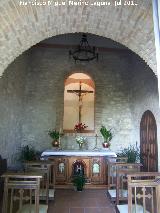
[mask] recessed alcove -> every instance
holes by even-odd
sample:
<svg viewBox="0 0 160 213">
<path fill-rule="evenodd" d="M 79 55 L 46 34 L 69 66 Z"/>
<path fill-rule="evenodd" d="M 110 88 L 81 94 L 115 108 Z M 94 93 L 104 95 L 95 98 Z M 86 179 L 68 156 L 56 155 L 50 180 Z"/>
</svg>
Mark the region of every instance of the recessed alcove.
<svg viewBox="0 0 160 213">
<path fill-rule="evenodd" d="M 72 176 L 81 175 L 86 175 L 86 166 L 84 161 L 82 160 L 75 160 L 77 161 L 73 162 L 72 167 Z"/>
<path fill-rule="evenodd" d="M 68 76 L 66 80 L 65 78 L 64 99 L 64 104 L 63 125 L 63 129 L 65 133 L 70 132 L 74 132 L 74 128 L 76 124 L 81 123 L 85 124 L 88 127 L 82 131 L 85 133 L 88 132 L 93 132 L 95 124 L 94 114 L 95 98 L 94 100 L 95 94 L 95 87 L 94 82 L 89 75 L 88 75 L 84 72 L 78 73 L 80 72 L 76 72 Z"/>
</svg>

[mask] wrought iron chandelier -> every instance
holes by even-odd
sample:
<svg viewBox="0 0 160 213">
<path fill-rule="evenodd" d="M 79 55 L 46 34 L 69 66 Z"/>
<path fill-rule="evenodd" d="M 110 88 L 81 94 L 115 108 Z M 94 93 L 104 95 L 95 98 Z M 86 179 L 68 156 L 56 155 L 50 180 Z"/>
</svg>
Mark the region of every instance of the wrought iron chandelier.
<svg viewBox="0 0 160 213">
<path fill-rule="evenodd" d="M 84 34 L 83 33 L 82 38 L 79 45 L 74 49 L 76 50 L 69 50 L 69 54 L 70 58 L 72 55 L 72 57 L 75 61 L 75 64 L 77 61 L 81 61 L 88 62 L 95 59 L 98 61 L 98 52 L 97 52 L 95 47 L 91 47 L 88 42 L 87 37 L 87 36 L 88 35 Z"/>
</svg>

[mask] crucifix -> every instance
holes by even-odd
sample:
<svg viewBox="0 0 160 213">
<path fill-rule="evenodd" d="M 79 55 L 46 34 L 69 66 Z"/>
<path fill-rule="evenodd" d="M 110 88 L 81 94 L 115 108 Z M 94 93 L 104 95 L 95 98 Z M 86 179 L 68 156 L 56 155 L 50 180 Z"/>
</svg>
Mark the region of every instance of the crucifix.
<svg viewBox="0 0 160 213">
<path fill-rule="evenodd" d="M 83 96 L 87 94 L 88 93 L 93 93 L 93 91 L 85 90 L 82 89 L 82 83 L 80 80 L 79 85 L 79 89 L 78 90 L 74 89 L 76 90 L 67 90 L 68 93 L 72 93 L 76 94 L 79 98 L 79 123 L 83 122 L 81 121 L 82 113 L 82 102 Z"/>
</svg>

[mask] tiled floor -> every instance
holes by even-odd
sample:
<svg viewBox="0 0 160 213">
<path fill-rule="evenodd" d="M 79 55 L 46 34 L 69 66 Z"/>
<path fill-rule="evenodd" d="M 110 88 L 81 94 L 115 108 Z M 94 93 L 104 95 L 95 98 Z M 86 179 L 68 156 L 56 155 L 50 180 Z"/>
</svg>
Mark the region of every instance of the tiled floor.
<svg viewBox="0 0 160 213">
<path fill-rule="evenodd" d="M 48 213 L 115 213 L 114 205 L 110 202 L 105 193 L 105 190 L 99 189 L 85 189 L 81 192 L 77 192 L 71 189 L 57 189 L 56 192 L 56 196 L 54 201 L 50 201 Z"/>
</svg>

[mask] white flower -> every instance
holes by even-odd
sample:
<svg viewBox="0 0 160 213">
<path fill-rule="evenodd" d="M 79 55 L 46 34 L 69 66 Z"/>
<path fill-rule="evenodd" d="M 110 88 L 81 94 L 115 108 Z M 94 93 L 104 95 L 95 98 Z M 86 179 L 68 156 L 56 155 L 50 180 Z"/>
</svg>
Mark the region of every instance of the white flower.
<svg viewBox="0 0 160 213">
<path fill-rule="evenodd" d="M 77 136 L 76 138 L 76 142 L 79 144 L 83 144 L 84 143 L 86 138 L 81 136 Z"/>
</svg>

